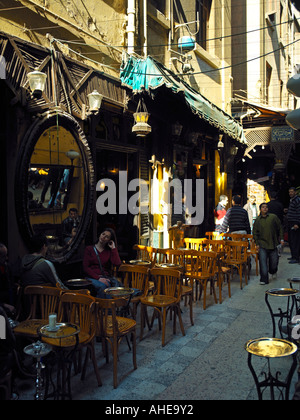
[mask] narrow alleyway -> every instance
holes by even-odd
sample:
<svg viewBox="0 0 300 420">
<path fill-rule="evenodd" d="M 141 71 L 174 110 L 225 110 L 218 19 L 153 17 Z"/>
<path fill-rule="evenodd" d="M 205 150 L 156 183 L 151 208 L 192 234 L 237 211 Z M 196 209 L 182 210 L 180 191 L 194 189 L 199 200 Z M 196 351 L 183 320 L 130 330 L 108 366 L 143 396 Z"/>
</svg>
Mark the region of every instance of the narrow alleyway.
<svg viewBox="0 0 300 420">
<path fill-rule="evenodd" d="M 91 364 L 84 382 L 81 381 L 79 375 L 72 377 L 72 392 L 74 400 L 112 400 L 116 402 L 120 400 L 162 400 L 166 401 L 217 400 L 256 400 L 257 395 L 253 379 L 247 364 L 247 353 L 244 349 L 245 343 L 250 339 L 272 336 L 272 325 L 269 311 L 265 302 L 265 291 L 271 288 L 289 287 L 288 278 L 299 276 L 299 265 L 288 264 L 289 251 L 287 247 L 281 257 L 277 279 L 264 286 L 259 284 L 259 278 L 255 274 L 255 263 L 253 262 L 249 285 L 240 290 L 237 275 L 232 283 L 232 297 L 228 299 L 227 286 L 223 292 L 224 300 L 222 304 L 214 304 L 212 298 L 208 298 L 208 308 L 203 312 L 202 302 L 194 302 L 194 326 L 190 325 L 188 306 L 183 307 L 183 318 L 186 335 L 182 336 L 179 327 L 173 337 L 171 321 L 168 326 L 165 348 L 161 348 L 161 336 L 156 323 L 150 333 L 146 330 L 142 341 L 137 340 L 137 359 L 138 369 L 133 371 L 132 358 L 125 339 L 120 345 L 118 371 L 119 385 L 117 389 L 113 389 L 112 361 L 107 365 L 102 355 L 101 344 L 96 344 L 98 360 L 103 386 L 98 388 Z M 34 399 L 34 382 L 28 380 L 18 381 L 19 400 Z M 266 365 L 266 359 L 255 357 L 256 369 L 259 374 Z M 284 379 L 290 360 L 279 359 L 279 365 Z M 297 378 L 297 371 L 293 378 L 290 394 L 292 399 Z M 264 395 L 264 399 L 270 398 L 268 389 Z M 137 335 L 139 338 L 139 317 L 138 319 Z M 276 309 L 281 305 L 278 299 Z"/>
</svg>

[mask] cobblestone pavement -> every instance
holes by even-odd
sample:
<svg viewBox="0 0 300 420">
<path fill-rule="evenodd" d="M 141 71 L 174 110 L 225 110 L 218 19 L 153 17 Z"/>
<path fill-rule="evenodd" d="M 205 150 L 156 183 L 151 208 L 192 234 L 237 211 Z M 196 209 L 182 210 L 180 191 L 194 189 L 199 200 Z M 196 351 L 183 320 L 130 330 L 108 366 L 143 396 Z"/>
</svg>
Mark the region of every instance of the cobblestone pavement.
<svg viewBox="0 0 300 420">
<path fill-rule="evenodd" d="M 106 364 L 100 343 L 96 343 L 97 358 L 103 386 L 98 387 L 91 363 L 86 375 L 86 379 L 82 382 L 79 375 L 72 376 L 72 394 L 74 400 L 151 400 L 174 401 L 183 400 L 187 401 L 198 400 L 256 400 L 257 396 L 253 378 L 247 364 L 247 353 L 243 347 L 249 339 L 272 336 L 272 326 L 270 314 L 265 302 L 265 291 L 271 288 L 289 287 L 287 278 L 300 276 L 300 268 L 298 264 L 288 264 L 289 251 L 287 247 L 280 258 L 277 280 L 270 280 L 270 284 L 261 286 L 255 271 L 255 262 L 253 261 L 249 284 L 240 289 L 237 274 L 232 283 L 232 298 L 228 297 L 227 285 L 223 290 L 223 304 L 215 304 L 212 297 L 208 297 L 208 306 L 204 312 L 201 301 L 194 302 L 194 326 L 190 326 L 189 307 L 182 305 L 185 336 L 182 336 L 179 325 L 175 336 L 172 332 L 172 321 L 168 321 L 165 347 L 161 347 L 161 334 L 156 323 L 151 331 L 145 329 L 143 341 L 137 340 L 137 370 L 133 370 L 132 355 L 129 351 L 126 340 L 122 341 L 119 350 L 118 373 L 119 386 L 113 389 L 112 360 Z M 30 380 L 17 381 L 17 390 L 20 400 L 34 399 L 34 381 Z M 288 369 L 290 359 L 276 359 L 284 379 Z M 268 365 L 265 358 L 254 357 L 256 369 L 259 374 Z M 292 399 L 297 376 L 295 372 L 290 393 Z M 264 394 L 264 399 L 270 399 L 267 389 Z M 276 303 L 276 310 L 281 304 L 278 297 Z M 137 338 L 140 330 L 138 316 Z"/>
</svg>

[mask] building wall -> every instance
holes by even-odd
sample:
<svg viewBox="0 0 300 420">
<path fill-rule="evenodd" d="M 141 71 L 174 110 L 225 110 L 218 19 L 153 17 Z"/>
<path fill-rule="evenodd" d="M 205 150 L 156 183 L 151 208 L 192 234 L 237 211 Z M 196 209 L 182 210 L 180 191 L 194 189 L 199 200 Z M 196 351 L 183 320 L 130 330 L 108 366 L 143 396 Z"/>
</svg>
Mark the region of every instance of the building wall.
<svg viewBox="0 0 300 420">
<path fill-rule="evenodd" d="M 289 98 L 286 85 L 288 79 L 294 71 L 294 66 L 297 55 L 297 45 L 295 35 L 295 24 L 292 20 L 294 12 L 299 13 L 291 5 L 290 1 L 283 2 L 275 0 L 266 1 L 248 0 L 232 0 L 232 19 L 233 35 L 232 39 L 233 83 L 234 95 L 240 95 L 249 100 L 258 103 L 266 104 L 273 107 L 285 109 L 289 108 Z"/>
<path fill-rule="evenodd" d="M 6 33 L 11 34 L 40 45 L 49 47 L 50 43 L 47 34 L 62 41 L 55 43 L 55 48 L 87 64 L 113 75 L 118 75 L 121 60 L 122 48 L 125 43 L 126 29 L 126 1 L 97 1 L 87 0 L 83 2 L 78 2 L 71 0 L 64 2 L 58 2 L 54 0 L 23 0 L 19 2 L 12 0 L 7 0 L 4 7 L 0 7 L 0 12 L 1 30 Z"/>
</svg>

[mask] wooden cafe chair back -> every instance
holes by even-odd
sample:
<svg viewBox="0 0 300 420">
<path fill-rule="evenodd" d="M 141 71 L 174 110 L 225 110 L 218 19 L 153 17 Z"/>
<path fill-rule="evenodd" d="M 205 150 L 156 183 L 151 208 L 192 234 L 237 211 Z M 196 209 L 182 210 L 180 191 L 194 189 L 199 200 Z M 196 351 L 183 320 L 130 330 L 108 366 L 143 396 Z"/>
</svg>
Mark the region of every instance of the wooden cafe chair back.
<svg viewBox="0 0 300 420">
<path fill-rule="evenodd" d="M 137 254 L 137 259 L 139 259 L 145 261 L 150 261 L 150 264 L 151 262 L 150 268 L 153 267 L 156 261 L 156 255 L 157 249 L 151 246 L 142 245 L 138 244 L 134 244 L 136 245 L 133 245 L 133 250 L 135 250 Z"/>
<path fill-rule="evenodd" d="M 20 322 L 14 329 L 14 334 L 25 336 L 28 338 L 38 338 L 37 328 L 48 323 L 49 314 L 58 312 L 59 303 L 62 293 L 61 289 L 54 287 L 39 285 L 25 287 L 24 292 L 24 298 L 26 302 L 26 306 L 29 305 L 30 310 L 29 314 L 25 320 Z"/>
<path fill-rule="evenodd" d="M 175 270 L 166 268 L 154 268 L 150 270 L 150 278 L 154 279 L 155 287 L 153 295 L 149 295 L 141 298 L 141 330 L 140 339 L 143 339 L 143 331 L 145 323 L 145 319 L 147 318 L 147 307 L 153 307 L 153 314 L 150 329 L 152 326 L 155 318 L 158 317 L 160 326 L 162 321 L 162 347 L 165 343 L 166 319 L 167 311 L 170 310 L 174 313 L 173 326 L 173 333 L 176 333 L 176 317 L 178 317 L 182 334 L 185 335 L 181 314 L 180 304 L 182 289 L 182 274 L 179 270 Z"/>
<path fill-rule="evenodd" d="M 195 285 L 195 300 L 200 299 L 203 291 L 203 309 L 206 309 L 206 295 L 207 285 L 209 282 L 214 297 L 215 303 L 217 303 L 216 292 L 215 294 L 214 278 L 216 270 L 217 264 L 217 253 L 210 251 L 198 251 L 192 250 L 190 251 L 185 251 L 186 264 L 186 269 L 185 276 L 190 279 L 191 284 Z M 199 287 L 200 289 L 199 294 L 198 291 Z"/>
<path fill-rule="evenodd" d="M 130 301 L 130 308 L 133 318 L 136 319 L 137 308 L 140 301 L 141 296 L 147 295 L 149 291 L 148 289 L 149 285 L 148 279 L 149 273 L 149 269 L 147 266 L 143 266 L 130 264 L 123 264 L 119 267 L 118 274 L 121 280 L 124 287 L 136 289 L 140 291 L 140 294 L 132 297 Z"/>
</svg>

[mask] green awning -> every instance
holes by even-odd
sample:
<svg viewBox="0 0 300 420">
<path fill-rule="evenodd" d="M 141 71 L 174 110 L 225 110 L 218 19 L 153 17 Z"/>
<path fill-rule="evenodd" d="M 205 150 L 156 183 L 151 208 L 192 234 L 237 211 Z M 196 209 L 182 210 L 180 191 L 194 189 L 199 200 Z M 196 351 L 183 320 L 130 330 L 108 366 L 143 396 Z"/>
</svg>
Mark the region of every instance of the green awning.
<svg viewBox="0 0 300 420">
<path fill-rule="evenodd" d="M 215 127 L 224 133 L 244 144 L 248 144 L 247 143 L 241 124 L 233 118 L 204 97 L 198 92 L 191 87 L 183 80 L 156 60 L 149 56 L 145 59 L 139 59 L 130 55 L 127 61 L 122 64 L 120 72 L 120 77 L 122 84 L 130 88 L 135 92 L 154 90 L 164 85 L 175 93 L 183 92 L 186 101 L 193 113 L 197 114 L 200 118 L 205 120 L 211 125 Z"/>
</svg>

